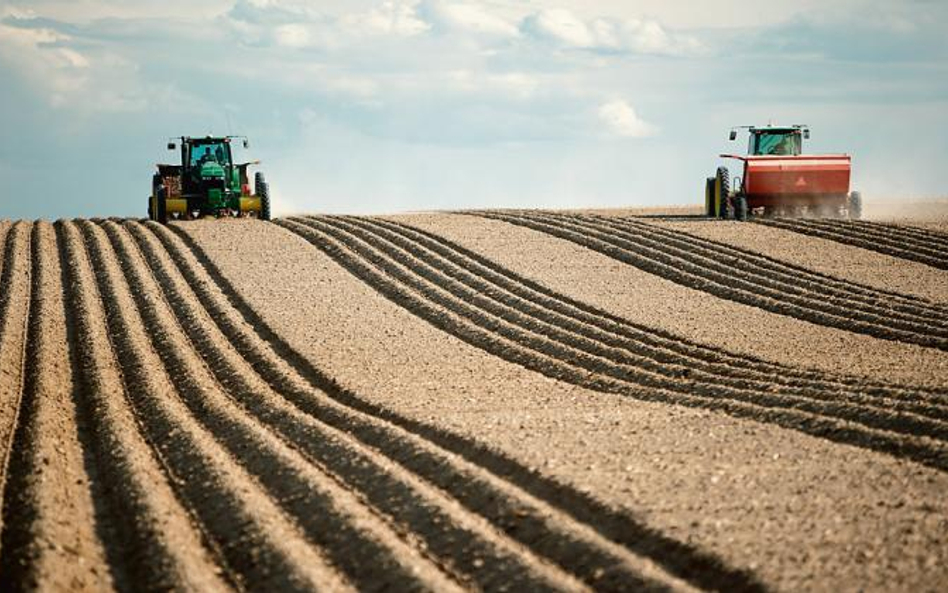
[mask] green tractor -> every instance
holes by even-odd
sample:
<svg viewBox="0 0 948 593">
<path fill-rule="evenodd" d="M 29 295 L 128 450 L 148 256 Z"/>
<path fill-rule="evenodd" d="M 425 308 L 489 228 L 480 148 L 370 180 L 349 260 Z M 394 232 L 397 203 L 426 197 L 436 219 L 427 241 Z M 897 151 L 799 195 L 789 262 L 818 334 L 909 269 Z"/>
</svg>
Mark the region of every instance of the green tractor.
<svg viewBox="0 0 948 593">
<path fill-rule="evenodd" d="M 232 160 L 231 141 L 240 138 L 244 148 L 248 148 L 248 139 L 236 136 L 192 138 L 183 136 L 180 140 L 181 164 L 157 164 L 158 171 L 154 176 L 148 211 L 149 219 L 165 224 L 169 220 L 188 220 L 205 216 L 229 216 L 254 217 L 264 220 L 270 220 L 270 200 L 267 183 L 262 172 L 256 172 L 254 178 L 254 193 L 251 194 L 247 168 L 251 165 L 257 165 L 259 161 L 236 164 Z M 175 150 L 177 146 L 174 140 L 167 145 L 168 150 Z"/>
</svg>

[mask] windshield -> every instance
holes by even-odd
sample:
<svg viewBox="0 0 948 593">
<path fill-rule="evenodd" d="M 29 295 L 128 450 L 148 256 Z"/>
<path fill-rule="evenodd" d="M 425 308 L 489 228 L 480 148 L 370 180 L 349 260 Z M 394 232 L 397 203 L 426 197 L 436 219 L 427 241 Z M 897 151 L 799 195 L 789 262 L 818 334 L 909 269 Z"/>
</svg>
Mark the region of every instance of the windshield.
<svg viewBox="0 0 948 593">
<path fill-rule="evenodd" d="M 190 151 L 190 167 L 202 166 L 205 162 L 214 161 L 223 166 L 228 166 L 230 163 L 230 147 L 224 143 L 221 142 L 217 143 L 212 143 L 197 145 L 192 145 Z"/>
<path fill-rule="evenodd" d="M 752 154 L 763 155 L 797 155 L 801 153 L 801 146 L 800 133 L 795 131 L 758 132 L 752 136 L 756 139 L 756 150 L 752 150 Z"/>
</svg>

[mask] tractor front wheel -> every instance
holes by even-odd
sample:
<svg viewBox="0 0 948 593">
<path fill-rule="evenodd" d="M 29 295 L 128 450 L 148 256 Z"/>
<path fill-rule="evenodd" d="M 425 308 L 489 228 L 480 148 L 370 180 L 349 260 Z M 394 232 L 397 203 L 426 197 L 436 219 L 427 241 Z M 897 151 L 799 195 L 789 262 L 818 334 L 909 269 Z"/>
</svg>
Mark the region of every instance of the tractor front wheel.
<svg viewBox="0 0 948 593">
<path fill-rule="evenodd" d="M 271 218 L 271 209 L 268 189 L 268 185 L 262 172 L 255 172 L 255 188 L 256 194 L 260 200 L 260 211 L 258 216 L 262 220 L 269 221 Z"/>
</svg>

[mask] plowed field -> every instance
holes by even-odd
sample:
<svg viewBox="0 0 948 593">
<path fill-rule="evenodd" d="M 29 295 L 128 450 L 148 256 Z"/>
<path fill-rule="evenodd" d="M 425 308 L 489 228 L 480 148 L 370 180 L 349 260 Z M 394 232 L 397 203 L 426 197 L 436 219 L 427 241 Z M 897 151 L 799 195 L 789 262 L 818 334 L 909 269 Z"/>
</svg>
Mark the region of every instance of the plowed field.
<svg viewBox="0 0 948 593">
<path fill-rule="evenodd" d="M 0 588 L 68 590 L 829 590 L 942 590 L 948 581 L 948 307 L 947 235 L 929 226 L 777 220 L 765 226 L 633 213 L 493 211 L 384 217 L 304 216 L 264 222 L 223 220 L 159 225 L 130 219 L 0 223 Z"/>
</svg>

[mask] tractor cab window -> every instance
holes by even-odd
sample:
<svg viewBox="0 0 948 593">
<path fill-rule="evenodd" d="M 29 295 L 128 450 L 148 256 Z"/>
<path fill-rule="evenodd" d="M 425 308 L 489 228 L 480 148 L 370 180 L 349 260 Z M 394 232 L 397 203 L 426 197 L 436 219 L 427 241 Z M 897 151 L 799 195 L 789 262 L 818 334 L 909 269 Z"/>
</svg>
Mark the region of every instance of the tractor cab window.
<svg viewBox="0 0 948 593">
<path fill-rule="evenodd" d="M 222 166 L 226 166 L 230 165 L 230 151 L 229 147 L 223 143 L 209 143 L 211 144 L 192 145 L 190 151 L 190 167 L 198 167 L 209 161 L 214 161 Z"/>
<path fill-rule="evenodd" d="M 750 153 L 756 155 L 797 155 L 801 154 L 801 137 L 799 132 L 795 130 L 793 131 L 757 132 L 751 135 L 751 142 Z"/>
</svg>

